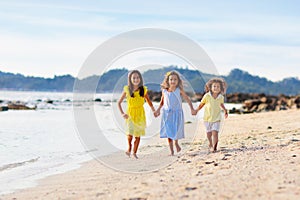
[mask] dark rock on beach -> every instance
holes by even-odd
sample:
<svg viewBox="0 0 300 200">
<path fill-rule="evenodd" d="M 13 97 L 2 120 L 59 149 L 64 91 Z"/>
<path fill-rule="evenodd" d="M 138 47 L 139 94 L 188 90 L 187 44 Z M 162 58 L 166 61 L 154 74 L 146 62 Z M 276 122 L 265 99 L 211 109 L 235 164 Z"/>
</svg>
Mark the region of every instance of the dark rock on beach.
<svg viewBox="0 0 300 200">
<path fill-rule="evenodd" d="M 265 96 L 260 96 L 256 97 L 254 96 L 250 99 L 245 100 L 243 103 L 243 110 L 250 113 L 255 112 L 282 110 L 285 110 L 295 108 L 300 108 L 299 104 L 298 99 L 300 99 L 300 95 L 298 96 L 288 96 L 284 95 L 274 96 L 269 96 L 263 95 Z"/>
<path fill-rule="evenodd" d="M 97 98 L 96 97 L 95 102 L 102 102 L 102 99 L 101 98 Z"/>
<path fill-rule="evenodd" d="M 8 111 L 8 106 L 0 106 L 0 111 Z"/>
<path fill-rule="evenodd" d="M 21 102 L 11 102 L 9 103 L 8 103 L 7 107 L 9 108 L 7 109 L 16 110 L 35 110 L 36 108 L 36 106 L 32 106 L 31 108 L 31 106 L 27 106 L 27 105 Z"/>
<path fill-rule="evenodd" d="M 296 108 L 300 109 L 300 95 L 294 96 L 289 96 L 281 94 L 277 96 L 271 95 L 267 95 L 263 93 L 233 93 L 229 94 L 226 94 L 226 103 L 230 103 L 243 104 L 241 109 L 234 108 L 228 111 L 231 113 L 239 114 L 248 113 L 268 111 L 284 110 Z M 159 102 L 161 98 L 161 92 L 148 91 L 148 94 L 151 100 L 155 102 Z M 205 93 L 200 93 L 192 94 L 188 93 L 193 103 L 194 102 L 200 102 L 204 94 Z"/>
</svg>

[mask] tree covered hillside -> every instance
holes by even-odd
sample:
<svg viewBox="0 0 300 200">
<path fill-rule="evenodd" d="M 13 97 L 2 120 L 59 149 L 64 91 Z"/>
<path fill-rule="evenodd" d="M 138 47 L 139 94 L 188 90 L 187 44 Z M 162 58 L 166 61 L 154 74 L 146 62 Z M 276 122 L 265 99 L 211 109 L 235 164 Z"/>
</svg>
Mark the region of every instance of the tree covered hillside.
<svg viewBox="0 0 300 200">
<path fill-rule="evenodd" d="M 0 71 L 0 90 L 36 91 L 48 91 L 71 92 L 73 91 L 74 81 L 78 81 L 86 91 L 92 91 L 93 84 L 97 82 L 97 92 L 106 92 L 121 91 L 124 85 L 127 84 L 127 80 L 128 70 L 123 68 L 124 69 L 116 69 L 110 70 L 100 76 L 95 75 L 80 80 L 70 75 L 56 76 L 53 78 L 47 78 L 27 76 L 20 74 L 6 73 Z M 285 94 L 286 95 L 295 95 L 300 94 L 300 80 L 297 78 L 286 78 L 281 81 L 273 82 L 262 77 L 252 75 L 239 69 L 234 69 L 226 76 L 221 76 L 227 81 L 228 87 L 227 93 L 233 93 L 237 92 L 248 93 L 263 93 L 271 95 Z M 159 91 L 160 89 L 160 84 L 163 80 L 165 73 L 171 70 L 177 70 L 183 77 L 186 90 L 201 93 L 204 91 L 205 82 L 216 75 L 206 74 L 195 70 L 191 70 L 187 68 L 179 68 L 175 66 L 171 66 L 158 69 L 150 70 L 143 72 L 144 81 L 150 90 Z"/>
</svg>

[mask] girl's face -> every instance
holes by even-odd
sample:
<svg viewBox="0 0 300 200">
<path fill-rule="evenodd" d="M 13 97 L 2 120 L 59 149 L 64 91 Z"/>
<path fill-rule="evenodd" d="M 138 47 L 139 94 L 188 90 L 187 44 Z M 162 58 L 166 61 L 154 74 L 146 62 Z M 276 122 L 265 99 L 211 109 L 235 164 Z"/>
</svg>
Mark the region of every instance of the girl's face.
<svg viewBox="0 0 300 200">
<path fill-rule="evenodd" d="M 213 93 L 217 93 L 217 94 L 221 92 L 221 90 L 220 83 L 216 82 L 214 82 L 213 84 L 212 82 L 211 90 Z"/>
<path fill-rule="evenodd" d="M 179 79 L 178 81 L 178 79 L 177 75 L 170 75 L 168 79 L 168 84 L 169 82 L 170 87 L 175 88 L 177 87 Z"/>
<path fill-rule="evenodd" d="M 139 85 L 141 81 L 140 77 L 137 73 L 133 73 L 131 77 L 131 82 L 133 85 L 134 86 L 139 86 Z"/>
</svg>

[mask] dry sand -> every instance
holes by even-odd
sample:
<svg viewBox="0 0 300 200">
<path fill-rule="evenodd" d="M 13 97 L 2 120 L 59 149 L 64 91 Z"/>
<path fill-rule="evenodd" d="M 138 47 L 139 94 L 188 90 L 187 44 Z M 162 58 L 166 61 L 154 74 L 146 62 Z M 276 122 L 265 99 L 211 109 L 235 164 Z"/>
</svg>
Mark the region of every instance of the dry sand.
<svg viewBox="0 0 300 200">
<path fill-rule="evenodd" d="M 62 174 L 48 177 L 40 181 L 37 187 L 21 190 L 11 194 L 0 196 L 0 199 L 131 199 L 300 199 L 300 110 L 287 110 L 234 116 L 230 116 L 225 122 L 220 136 L 219 149 L 218 153 L 209 153 L 202 123 L 186 124 L 186 132 L 193 131 L 198 125 L 196 137 L 192 143 L 181 141 L 183 152 L 171 157 L 167 155 L 168 151 L 162 151 L 151 156 L 143 156 L 142 152 L 164 147 L 168 141 L 161 139 L 159 144 L 141 149 L 141 159 L 126 158 L 124 152 L 104 158 L 115 166 L 125 166 L 124 170 L 136 169 L 140 172 L 149 168 L 154 169 L 167 163 L 172 163 L 160 169 L 145 173 L 129 173 L 117 171 L 107 167 L 96 160 L 85 163 L 81 168 Z"/>
</svg>

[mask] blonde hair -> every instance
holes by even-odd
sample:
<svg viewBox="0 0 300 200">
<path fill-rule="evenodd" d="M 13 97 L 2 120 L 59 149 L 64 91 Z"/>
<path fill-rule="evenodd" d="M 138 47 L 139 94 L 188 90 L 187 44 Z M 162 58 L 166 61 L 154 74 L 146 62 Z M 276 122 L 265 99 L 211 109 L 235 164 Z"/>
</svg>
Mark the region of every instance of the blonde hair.
<svg viewBox="0 0 300 200">
<path fill-rule="evenodd" d="M 183 90 L 183 82 L 181 78 L 180 77 L 179 73 L 175 71 L 170 71 L 166 73 L 165 76 L 165 77 L 161 85 L 161 88 L 165 89 L 169 89 L 170 86 L 168 82 L 170 76 L 172 75 L 176 75 L 178 79 L 178 83 L 177 88 L 178 86 L 180 90 Z"/>
<path fill-rule="evenodd" d="M 219 93 L 224 94 L 226 93 L 227 85 L 224 79 L 223 78 L 219 78 L 215 77 L 217 78 L 213 78 L 208 81 L 205 85 L 205 92 L 211 92 L 211 88 L 213 83 L 219 83 L 220 85 L 221 92 Z"/>
</svg>

